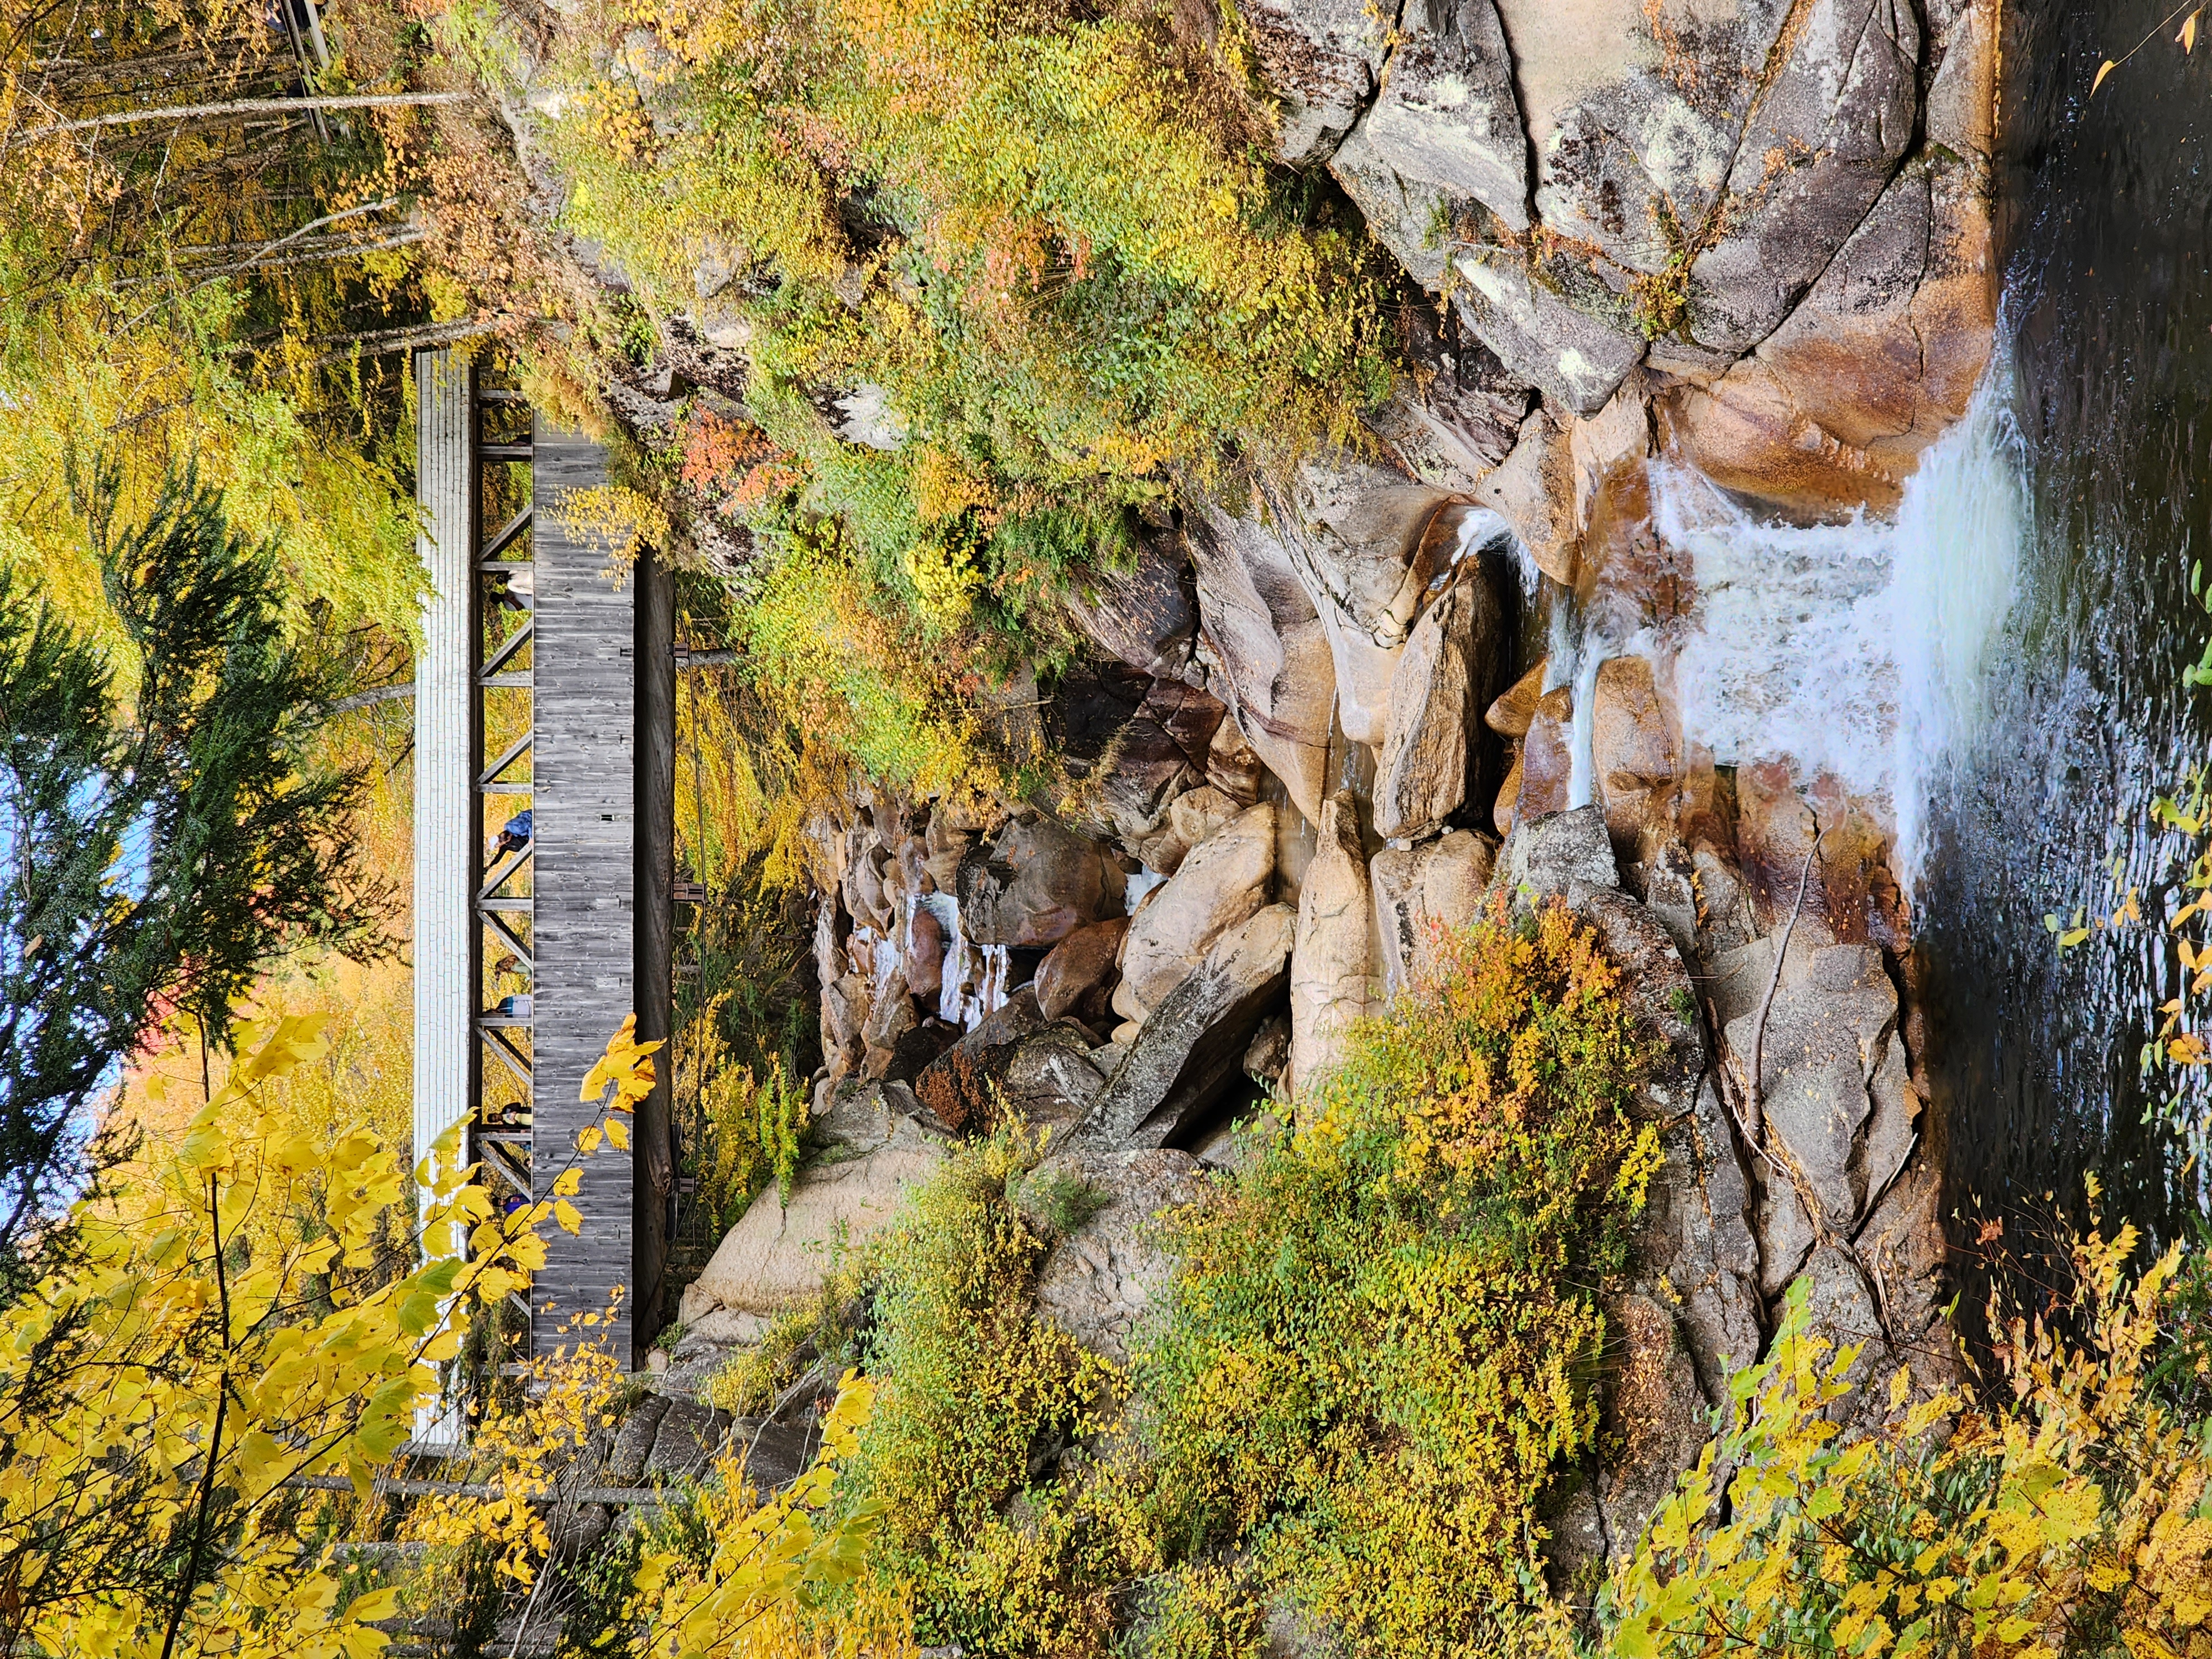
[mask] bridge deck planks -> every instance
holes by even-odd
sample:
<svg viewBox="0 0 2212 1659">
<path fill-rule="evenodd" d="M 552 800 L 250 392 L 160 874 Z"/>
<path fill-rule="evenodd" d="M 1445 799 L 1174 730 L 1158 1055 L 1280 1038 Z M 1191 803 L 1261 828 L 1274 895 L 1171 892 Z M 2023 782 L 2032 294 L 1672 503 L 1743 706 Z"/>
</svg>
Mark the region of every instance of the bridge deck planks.
<svg viewBox="0 0 2212 1659">
<path fill-rule="evenodd" d="M 535 562 L 534 813 L 534 1185 L 541 1200 L 574 1157 L 577 1132 L 599 1119 L 599 1108 L 579 1101 L 580 1085 L 617 1024 L 635 1008 L 637 947 L 637 583 L 611 581 L 605 548 L 573 537 L 558 507 L 566 492 L 606 483 L 605 452 L 597 444 L 550 427 L 541 416 L 536 426 L 533 471 Z M 582 1188 L 574 1201 L 585 1220 L 580 1237 L 550 1229 L 549 1261 L 532 1288 L 533 1345 L 540 1353 L 577 1344 L 584 1332 L 561 1329 L 580 1313 L 605 1311 L 618 1290 L 623 1299 L 614 1328 L 598 1331 L 625 1367 L 631 1365 L 635 1282 L 634 1158 L 605 1147 L 584 1162 Z"/>
</svg>

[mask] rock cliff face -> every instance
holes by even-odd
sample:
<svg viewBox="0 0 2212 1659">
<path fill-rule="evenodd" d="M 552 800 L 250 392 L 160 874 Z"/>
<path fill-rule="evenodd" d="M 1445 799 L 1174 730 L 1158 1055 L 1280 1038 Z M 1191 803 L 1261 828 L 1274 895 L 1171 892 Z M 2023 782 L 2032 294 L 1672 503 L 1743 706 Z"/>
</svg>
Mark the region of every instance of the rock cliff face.
<svg viewBox="0 0 2212 1659">
<path fill-rule="evenodd" d="M 1987 355 L 1995 313 L 1987 210 L 1996 8 L 1989 0 L 1917 8 L 1901 0 L 1407 0 L 1378 11 L 1323 0 L 1239 0 L 1261 70 L 1281 100 L 1278 154 L 1295 164 L 1325 164 L 1410 276 L 1450 311 L 1508 376 L 1540 392 L 1555 425 L 1597 415 L 1642 366 L 1674 445 L 1721 481 L 1807 512 L 1890 501 L 1922 448 L 1961 410 Z M 1449 466 L 1407 445 L 1401 453 L 1413 477 L 1457 490 Z"/>
<path fill-rule="evenodd" d="M 1630 1276 L 1608 1290 L 1607 1455 L 1561 1485 L 1553 1566 L 1565 1581 L 1616 1560 L 1699 1445 L 1731 1366 L 1755 1358 L 1793 1282 L 1869 1369 L 1911 1352 L 1923 1385 L 1942 1381 L 1942 1253 L 1914 1011 L 1899 994 L 1908 915 L 1888 861 L 1887 805 L 1783 763 L 1722 765 L 1685 724 L 1674 652 L 1698 600 L 1694 568 L 1653 507 L 1667 468 L 1691 469 L 1785 518 L 1889 510 L 1925 447 L 1961 413 L 1989 353 L 1994 310 L 1987 207 L 1994 0 L 1237 0 L 1258 67 L 1279 95 L 1280 158 L 1330 172 L 1435 307 L 1407 323 L 1421 366 L 1353 446 L 1199 490 L 1150 522 L 1133 570 L 1095 576 L 1067 608 L 1096 659 L 1059 682 L 1054 714 L 1093 757 L 1065 796 L 988 806 L 878 797 L 818 827 L 823 1069 L 814 1095 L 817 1130 L 844 1158 L 803 1177 L 789 1212 L 740 1226 L 685 1307 L 693 1320 L 755 1318 L 804 1290 L 788 1236 L 810 1216 L 859 1231 L 945 1135 L 975 1133 L 1006 1106 L 1060 1133 L 1085 1174 L 1118 1196 L 1047 1272 L 1047 1304 L 1103 1350 L 1120 1352 L 1164 1273 L 1140 1222 L 1188 1187 L 1231 1118 L 1285 1107 L 1337 1062 L 1355 1020 L 1435 970 L 1434 939 L 1490 902 L 1562 899 L 1602 935 L 1662 1058 L 1638 1104 L 1665 1150 Z M 1618 648 L 1545 658 L 1520 633 L 1538 580 L 1583 617 L 1626 619 Z"/>
</svg>

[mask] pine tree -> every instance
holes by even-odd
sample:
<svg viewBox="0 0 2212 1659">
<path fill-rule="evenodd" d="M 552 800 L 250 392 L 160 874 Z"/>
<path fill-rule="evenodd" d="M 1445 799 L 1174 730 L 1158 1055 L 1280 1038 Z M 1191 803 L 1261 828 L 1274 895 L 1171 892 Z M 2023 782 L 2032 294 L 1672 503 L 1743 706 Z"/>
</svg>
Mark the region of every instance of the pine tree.
<svg viewBox="0 0 2212 1659">
<path fill-rule="evenodd" d="M 116 525 L 117 472 L 98 465 L 76 487 L 113 608 L 138 660 L 135 695 L 125 708 L 112 665 L 57 618 L 18 574 L 0 576 L 0 1254 L 12 1253 L 53 1201 L 76 1190 L 88 1173 L 89 1123 L 98 1099 L 155 1022 L 181 1012 L 216 1045 L 228 1038 L 232 1009 L 260 972 L 283 954 L 312 945 L 358 951 L 374 939 L 383 896 L 345 834 L 365 779 L 313 763 L 308 739 L 340 687 L 325 658 L 283 634 L 275 550 L 235 534 L 216 493 L 189 469 L 171 472 L 143 521 Z"/>
</svg>

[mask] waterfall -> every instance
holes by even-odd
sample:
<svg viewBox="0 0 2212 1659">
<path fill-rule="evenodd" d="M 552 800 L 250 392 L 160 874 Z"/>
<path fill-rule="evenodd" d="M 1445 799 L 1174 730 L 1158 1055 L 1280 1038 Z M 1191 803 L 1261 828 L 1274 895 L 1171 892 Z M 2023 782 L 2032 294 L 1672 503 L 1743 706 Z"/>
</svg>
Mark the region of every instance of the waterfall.
<svg viewBox="0 0 2212 1659">
<path fill-rule="evenodd" d="M 2008 404 L 2010 375 L 1995 361 L 1964 417 L 1925 453 L 1892 523 L 1859 513 L 1840 523 L 1796 526 L 1758 517 L 1687 466 L 1662 463 L 1653 466 L 1655 526 L 1664 541 L 1692 556 L 1698 598 L 1692 627 L 1675 641 L 1674 678 L 1686 735 L 1723 764 L 1787 759 L 1803 781 L 1826 772 L 1856 793 L 1889 799 L 1896 814 L 1898 863 L 1911 879 L 1923 858 L 1927 800 L 1979 723 L 1987 654 L 2011 604 L 2025 515 L 2021 452 Z M 1583 676 L 1577 676 L 1577 726 L 1583 721 Z"/>
</svg>

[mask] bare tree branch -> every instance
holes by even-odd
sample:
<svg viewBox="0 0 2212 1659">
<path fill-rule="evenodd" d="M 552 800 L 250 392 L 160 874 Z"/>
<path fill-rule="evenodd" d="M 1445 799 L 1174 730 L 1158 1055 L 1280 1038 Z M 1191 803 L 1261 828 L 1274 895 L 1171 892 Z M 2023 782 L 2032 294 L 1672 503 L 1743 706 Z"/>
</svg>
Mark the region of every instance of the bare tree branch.
<svg viewBox="0 0 2212 1659">
<path fill-rule="evenodd" d="M 119 112 L 31 129 L 14 136 L 9 143 L 22 143 L 74 132 L 167 120 L 191 120 L 253 114 L 295 115 L 321 111 L 398 106 L 453 106 L 469 101 L 471 94 L 461 92 L 338 95 L 293 99 L 251 100 Z"/>
</svg>

